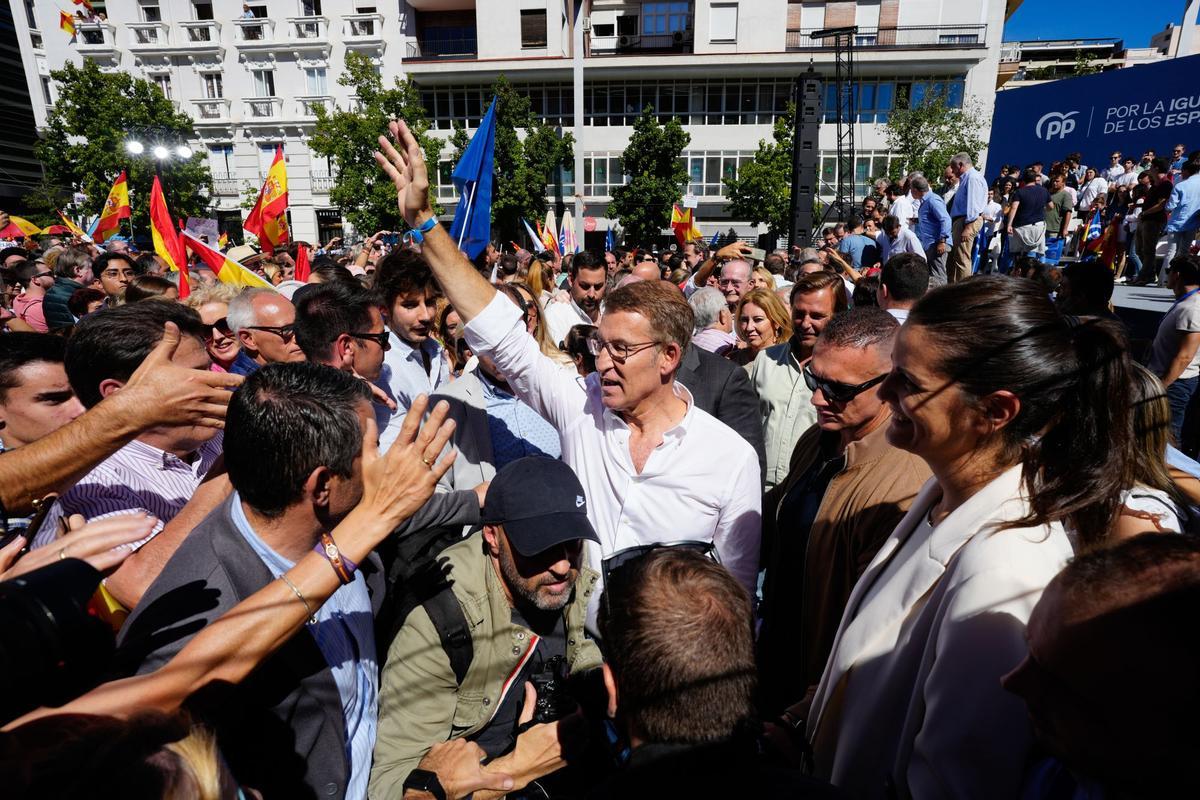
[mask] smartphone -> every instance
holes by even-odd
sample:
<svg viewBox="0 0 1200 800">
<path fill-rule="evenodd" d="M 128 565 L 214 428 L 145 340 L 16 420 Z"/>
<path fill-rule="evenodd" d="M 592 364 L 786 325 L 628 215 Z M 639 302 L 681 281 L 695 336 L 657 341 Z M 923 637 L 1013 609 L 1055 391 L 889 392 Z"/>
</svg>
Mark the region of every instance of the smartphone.
<svg viewBox="0 0 1200 800">
<path fill-rule="evenodd" d="M 750 248 L 748 255 L 750 259 L 761 262 L 765 260 L 766 253 L 764 249 L 758 248 Z"/>
</svg>

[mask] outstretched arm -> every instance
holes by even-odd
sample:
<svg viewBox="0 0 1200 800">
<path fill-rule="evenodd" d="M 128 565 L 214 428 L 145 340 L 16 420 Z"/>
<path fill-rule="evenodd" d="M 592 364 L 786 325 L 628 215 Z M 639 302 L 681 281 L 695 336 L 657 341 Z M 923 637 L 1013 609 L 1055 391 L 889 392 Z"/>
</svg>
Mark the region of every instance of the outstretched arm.
<svg viewBox="0 0 1200 800">
<path fill-rule="evenodd" d="M 379 136 L 380 150 L 373 155 L 396 187 L 399 212 L 411 227 L 417 228 L 434 217 L 429 198 L 429 184 L 427 168 L 421 148 L 403 120 L 389 123 L 389 131 L 398 148 L 385 136 Z M 422 251 L 449 301 L 465 323 L 469 322 L 485 308 L 495 295 L 495 290 L 458 249 L 446 230 L 438 223 L 424 235 Z"/>
</svg>

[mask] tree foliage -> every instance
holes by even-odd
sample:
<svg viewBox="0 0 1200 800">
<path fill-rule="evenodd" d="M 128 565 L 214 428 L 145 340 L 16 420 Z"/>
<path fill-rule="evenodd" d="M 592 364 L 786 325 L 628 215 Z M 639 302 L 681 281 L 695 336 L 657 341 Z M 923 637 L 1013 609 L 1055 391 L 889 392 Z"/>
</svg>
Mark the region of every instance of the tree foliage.
<svg viewBox="0 0 1200 800">
<path fill-rule="evenodd" d="M 175 108 L 156 85 L 122 72 L 104 73 L 92 62 L 85 60 L 81 67 L 70 63 L 50 73 L 58 88 L 58 100 L 49 111 L 45 133 L 35 147 L 35 155 L 44 164 L 47 182 L 67 199 L 76 191 L 86 194 L 88 215 L 99 214 L 115 178 L 126 169 L 134 228 L 140 235 L 148 231 L 149 195 L 155 171 L 154 159 L 148 155 L 129 156 L 123 144 L 132 135 L 150 146 L 160 143 L 175 147 L 196 138 L 191 118 Z M 198 152 L 185 162 L 174 158 L 162 168 L 162 181 L 169 208 L 174 217 L 203 216 L 210 205 L 211 177 L 204 154 Z M 53 193 L 37 190 L 38 197 L 30 199 L 36 208 L 52 202 Z"/>
<path fill-rule="evenodd" d="M 766 224 L 772 236 L 782 236 L 790 230 L 790 202 L 795 104 L 789 103 L 785 114 L 775 121 L 771 142 L 760 140 L 753 160 L 741 164 L 736 178 L 724 178 L 728 209 L 733 217 L 745 219 L 756 225 Z"/>
<path fill-rule="evenodd" d="M 888 177 L 897 181 L 913 171 L 920 171 L 935 184 L 954 155 L 961 152 L 969 153 L 973 161 L 978 161 L 978 152 L 987 144 L 981 136 L 985 116 L 982 108 L 971 102 L 958 109 L 948 104 L 944 93 L 932 93 L 916 108 L 899 107 L 892 112 L 884 130 L 888 148 L 893 154 Z"/>
<path fill-rule="evenodd" d="M 416 86 L 410 81 L 397 78 L 393 86 L 385 86 L 369 58 L 359 53 L 347 52 L 344 71 L 337 80 L 340 85 L 354 88 L 358 101 L 357 109 L 329 111 L 319 105 L 316 110 L 317 122 L 309 143 L 312 153 L 334 159 L 336 175 L 330 194 L 331 200 L 359 232 L 368 235 L 380 230 L 405 230 L 397 205 L 395 189 L 374 160 L 373 154 L 378 148 L 378 136 L 386 132 L 389 121 L 403 118 L 418 139 L 430 169 L 431 184 L 436 183 L 438 158 L 442 147 L 441 141 L 428 133 L 429 123 Z M 440 212 L 435 199 L 435 212 Z"/>
<path fill-rule="evenodd" d="M 557 131 L 534 114 L 530 100 L 501 75 L 493 85 L 491 95 L 497 100 L 492 211 L 494 236 L 502 241 L 517 240 L 522 234 L 521 218 L 541 219 L 546 213 L 548 188 L 559 168 L 570 167 L 573 162 L 574 138 L 570 133 L 560 137 Z M 457 128 L 451 138 L 456 164 L 472 137 L 465 129 Z"/>
<path fill-rule="evenodd" d="M 690 136 L 673 117 L 664 125 L 659 124 L 651 106 L 646 106 L 633 124 L 633 133 L 622 157 L 623 168 L 630 181 L 613 190 L 609 213 L 620 220 L 627 241 L 640 244 L 653 242 L 670 223 L 672 205 L 679 200 L 688 180 L 688 171 L 680 154 L 690 141 Z"/>
</svg>

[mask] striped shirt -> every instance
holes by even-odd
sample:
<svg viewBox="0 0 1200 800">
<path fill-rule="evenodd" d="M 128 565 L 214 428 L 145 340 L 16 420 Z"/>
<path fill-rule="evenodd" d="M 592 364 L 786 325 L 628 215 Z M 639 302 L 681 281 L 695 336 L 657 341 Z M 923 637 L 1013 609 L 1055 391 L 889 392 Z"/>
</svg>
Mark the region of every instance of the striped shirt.
<svg viewBox="0 0 1200 800">
<path fill-rule="evenodd" d="M 188 502 L 223 450 L 223 434 L 219 433 L 203 445 L 189 462 L 138 440 L 131 441 L 93 469 L 55 502 L 34 540 L 34 548 L 50 544 L 57 538 L 58 522 L 63 517 L 79 514 L 89 521 L 122 514 L 145 512 L 159 519 L 149 536 L 131 546 L 136 550 L 156 535 Z"/>
<path fill-rule="evenodd" d="M 377 729 L 379 674 L 375 646 L 373 613 L 365 579 L 361 572 L 356 572 L 352 582 L 342 586 L 315 613 L 316 624 L 308 623 L 306 627 L 329 665 L 338 691 L 345 727 L 346 755 L 349 777 L 345 797 L 352 800 L 365 799 Z M 235 492 L 231 505 L 231 518 L 239 532 L 276 579 L 295 564 L 275 552 L 255 533 L 246 516 L 239 497 Z"/>
</svg>

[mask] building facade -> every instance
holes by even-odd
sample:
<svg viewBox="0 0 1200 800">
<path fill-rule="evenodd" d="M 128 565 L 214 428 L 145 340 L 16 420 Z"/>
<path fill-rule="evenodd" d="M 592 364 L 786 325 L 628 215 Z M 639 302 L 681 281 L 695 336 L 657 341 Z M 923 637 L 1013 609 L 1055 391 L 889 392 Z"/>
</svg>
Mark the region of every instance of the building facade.
<svg viewBox="0 0 1200 800">
<path fill-rule="evenodd" d="M 341 216 L 327 201 L 334 165 L 316 162 L 305 147 L 316 105 L 347 107 L 353 103 L 353 89 L 336 84 L 347 51 L 360 50 L 373 58 L 386 82 L 402 74 L 417 82 L 435 131 L 448 139 L 454 126 L 478 126 L 494 79 L 503 74 L 531 99 L 536 113 L 573 134 L 585 154 L 579 185 L 592 237 L 602 237 L 611 223 L 605 215 L 612 188 L 622 182 L 621 157 L 640 109 L 651 104 L 662 119 L 677 118 L 692 137 L 684 155 L 701 230 L 707 234 L 732 228 L 745 237 L 757 232 L 743 220 L 730 219 L 723 205 L 724 181 L 751 157 L 789 101 L 794 77 L 809 67 L 832 77 L 833 49 L 808 35 L 822 28 L 856 25 L 856 192 L 862 195 L 871 179 L 886 172 L 888 157 L 883 127 L 892 111 L 937 91 L 990 117 L 1004 23 L 1020 0 L 808 0 L 565 0 L 208 0 L 112 0 L 92 3 L 108 15 L 105 23 L 81 24 L 75 42 L 58 29 L 58 7 L 44 0 L 9 0 L 25 6 L 16 24 L 39 125 L 55 92 L 46 75 L 66 60 L 93 59 L 105 69 L 124 70 L 155 81 L 196 123 L 199 142 L 212 159 L 216 209 L 227 216 L 238 212 L 245 185 L 257 186 L 277 143 L 283 143 L 288 162 L 294 230 L 300 238 L 325 238 Z M 837 181 L 833 126 L 821 132 L 820 194 L 830 196 Z M 576 24 L 582 28 L 583 127 L 575 130 L 574 51 Z M 547 190 L 570 208 L 577 176 L 567 169 Z M 442 180 L 438 194 L 451 212 L 456 198 L 448 180 Z M 448 178 L 448 159 L 438 172 Z"/>
</svg>

